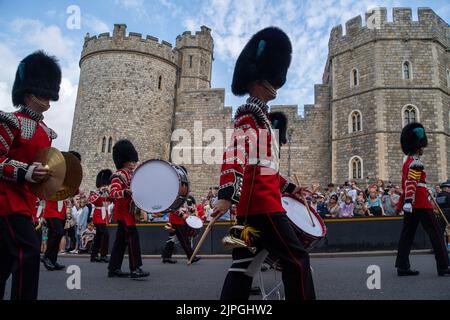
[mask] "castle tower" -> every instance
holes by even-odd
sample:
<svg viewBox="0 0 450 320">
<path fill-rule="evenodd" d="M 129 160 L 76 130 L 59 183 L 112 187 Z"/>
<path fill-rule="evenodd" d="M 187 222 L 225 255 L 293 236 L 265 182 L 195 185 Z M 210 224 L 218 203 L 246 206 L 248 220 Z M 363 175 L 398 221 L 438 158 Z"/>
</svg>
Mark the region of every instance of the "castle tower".
<svg viewBox="0 0 450 320">
<path fill-rule="evenodd" d="M 207 89 L 211 87 L 211 76 L 213 56 L 213 40 L 211 36 L 211 31 L 207 26 L 202 26 L 200 32 L 196 32 L 195 35 L 191 35 L 191 32 L 187 31 L 177 37 L 176 42 L 176 48 L 179 54 L 179 65 L 180 69 L 179 82 L 179 91 L 190 90 L 196 90 Z"/>
<path fill-rule="evenodd" d="M 399 184 L 403 157 L 400 147 L 399 137 L 403 126 L 412 121 L 418 121 L 423 123 L 428 133 L 429 145 L 423 158 L 427 169 L 429 183 L 435 183 L 448 179 L 450 171 L 449 161 L 449 116 L 450 98 L 449 69 L 450 53 L 448 49 L 450 45 L 448 24 L 428 8 L 418 8 L 418 21 L 412 21 L 411 8 L 393 8 L 393 22 L 388 22 L 386 8 L 380 8 L 366 14 L 366 26 L 362 26 L 361 16 L 355 17 L 347 22 L 345 37 L 341 25 L 332 29 L 329 44 L 329 53 L 326 71 L 331 99 L 332 181 L 340 183 L 353 178 L 362 182 L 366 177 L 388 179 Z"/>
<path fill-rule="evenodd" d="M 86 37 L 80 60 L 80 78 L 74 118 L 70 148 L 80 152 L 84 170 L 83 187 L 93 189 L 97 172 L 104 168 L 114 168 L 112 157 L 112 147 L 119 139 L 126 138 L 133 142 L 139 154 L 140 161 L 157 157 L 163 158 L 169 144 L 172 130 L 178 65 L 177 56 L 170 43 L 164 41 L 160 43 L 157 38 L 150 36 L 142 38 L 141 34 L 131 32 L 126 35 L 126 25 L 115 24 L 113 35 L 105 33 L 92 37 Z"/>
</svg>

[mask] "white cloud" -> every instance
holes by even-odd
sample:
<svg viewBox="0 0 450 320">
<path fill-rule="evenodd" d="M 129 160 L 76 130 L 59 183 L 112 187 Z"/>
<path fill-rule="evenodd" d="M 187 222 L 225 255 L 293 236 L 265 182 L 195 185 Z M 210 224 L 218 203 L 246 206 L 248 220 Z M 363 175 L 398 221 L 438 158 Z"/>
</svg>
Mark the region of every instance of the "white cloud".
<svg viewBox="0 0 450 320">
<path fill-rule="evenodd" d="M 202 11 L 192 16 L 186 16 L 184 20 L 184 26 L 190 30 L 198 29 L 200 25 L 205 24 L 211 28 L 214 40 L 216 58 L 227 65 L 231 71 L 240 52 L 252 35 L 262 28 L 269 26 L 277 26 L 286 31 L 291 39 L 293 47 L 293 57 L 286 86 L 281 90 L 276 103 L 297 104 L 302 108 L 304 104 L 313 104 L 314 90 L 314 84 L 322 82 L 322 76 L 327 57 L 329 33 L 334 25 L 344 24 L 347 20 L 361 14 L 364 22 L 364 14 L 367 9 L 373 6 L 373 2 L 369 0 L 357 1 L 345 0 L 287 1 L 251 0 L 240 1 L 226 0 L 204 0 L 202 4 Z M 227 89 L 226 94 L 232 95 Z M 377 6 L 386 5 L 382 3 Z"/>
<path fill-rule="evenodd" d="M 87 14 L 83 14 L 82 17 L 81 23 L 84 28 L 85 26 L 97 34 L 108 32 L 110 32 L 110 29 L 107 23 L 94 16 Z"/>
<path fill-rule="evenodd" d="M 61 66 L 62 72 L 62 80 L 60 92 L 60 98 L 58 102 L 52 102 L 50 110 L 45 113 L 45 120 L 46 124 L 58 133 L 58 137 L 54 142 L 54 146 L 62 150 L 67 150 L 69 146 L 73 116 L 77 92 L 79 76 L 79 69 L 78 64 L 80 48 L 77 47 L 75 40 L 62 34 L 61 30 L 58 26 L 45 24 L 39 20 L 25 19 L 17 18 L 10 25 L 11 29 L 10 38 L 5 39 L 0 45 L 0 71 L 0 109 L 7 111 L 14 111 L 11 100 L 11 92 L 17 66 L 20 60 L 28 54 L 37 50 L 42 49 L 48 53 L 57 57 Z M 16 52 L 20 52 L 23 56 L 17 56 Z"/>
</svg>

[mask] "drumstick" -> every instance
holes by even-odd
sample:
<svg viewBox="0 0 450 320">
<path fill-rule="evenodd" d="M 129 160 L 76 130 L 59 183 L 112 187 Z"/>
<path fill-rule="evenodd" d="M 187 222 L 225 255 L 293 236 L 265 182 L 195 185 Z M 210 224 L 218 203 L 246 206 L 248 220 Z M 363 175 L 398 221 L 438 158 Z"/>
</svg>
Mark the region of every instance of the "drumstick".
<svg viewBox="0 0 450 320">
<path fill-rule="evenodd" d="M 211 229 L 213 225 L 218 217 L 219 216 L 215 216 L 210 222 L 204 232 L 195 249 L 192 255 L 187 264 L 190 265 L 198 252 L 203 243 L 206 239 L 206 237 Z"/>
<path fill-rule="evenodd" d="M 312 226 L 315 227 L 315 223 L 314 223 L 310 209 L 308 204 L 303 194 L 300 193 L 300 196 L 304 202 L 305 205 L 307 209 L 310 219 L 312 223 Z M 294 176 L 296 180 L 298 186 L 300 187 L 299 179 L 298 178 L 296 174 L 294 174 Z"/>
<path fill-rule="evenodd" d="M 434 204 L 444 221 L 446 225 L 446 230 L 450 230 L 450 224 L 446 218 L 439 205 L 434 197 L 430 191 L 429 189 L 428 192 L 428 193 Z"/>
</svg>

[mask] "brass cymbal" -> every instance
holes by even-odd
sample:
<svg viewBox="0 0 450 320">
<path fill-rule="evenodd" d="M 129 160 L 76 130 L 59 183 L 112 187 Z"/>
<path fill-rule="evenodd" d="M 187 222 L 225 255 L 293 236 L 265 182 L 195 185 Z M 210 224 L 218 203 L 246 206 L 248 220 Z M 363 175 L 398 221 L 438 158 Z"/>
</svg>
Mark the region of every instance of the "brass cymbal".
<svg viewBox="0 0 450 320">
<path fill-rule="evenodd" d="M 49 200 L 59 201 L 60 200 L 64 200 L 77 194 L 82 180 L 82 167 L 80 161 L 72 154 L 68 152 L 61 152 L 65 160 L 66 167 L 66 171 L 63 183 L 60 189 L 49 198 Z"/>
<path fill-rule="evenodd" d="M 64 181 L 65 176 L 66 172 L 66 163 L 64 157 L 60 151 L 55 148 L 51 147 L 39 151 L 36 156 L 34 162 L 38 162 L 45 166 L 48 166 L 49 170 L 49 178 L 43 182 L 37 184 L 35 183 L 30 184 L 30 188 L 33 193 L 41 199 L 48 200 L 50 196 L 60 189 Z"/>
</svg>

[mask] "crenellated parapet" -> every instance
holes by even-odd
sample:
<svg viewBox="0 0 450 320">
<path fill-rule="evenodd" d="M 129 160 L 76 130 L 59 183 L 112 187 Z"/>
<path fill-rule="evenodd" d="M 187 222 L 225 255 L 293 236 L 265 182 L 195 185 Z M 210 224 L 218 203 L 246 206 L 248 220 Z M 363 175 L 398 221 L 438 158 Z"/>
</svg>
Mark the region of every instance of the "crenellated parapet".
<svg viewBox="0 0 450 320">
<path fill-rule="evenodd" d="M 194 36 L 189 30 L 184 32 L 176 38 L 176 49 L 180 49 L 192 47 L 193 48 L 200 48 L 204 49 L 208 51 L 212 54 L 213 50 L 213 39 L 211 35 L 211 29 L 205 26 L 201 26 L 201 30 L 196 32 L 195 32 Z"/>
<path fill-rule="evenodd" d="M 329 42 L 329 55 L 333 56 L 347 50 L 351 50 L 356 47 L 364 44 L 368 42 L 384 39 L 397 39 L 406 41 L 413 40 L 431 40 L 439 42 L 446 48 L 450 47 L 450 29 L 447 23 L 441 18 L 430 8 L 418 8 L 418 21 L 412 20 L 412 10 L 409 8 L 394 8 L 392 13 L 393 17 L 392 22 L 388 22 L 386 8 L 374 8 L 365 13 L 365 25 L 363 26 L 361 16 L 354 17 L 345 23 L 345 36 L 342 25 L 335 26 L 331 31 Z"/>
<path fill-rule="evenodd" d="M 115 24 L 112 36 L 108 33 L 104 33 L 91 37 L 86 35 L 80 61 L 80 65 L 85 57 L 95 54 L 105 52 L 112 51 L 131 52 L 154 56 L 173 64 L 177 64 L 178 55 L 177 57 L 171 43 L 164 41 L 164 40 L 160 42 L 158 38 L 149 35 L 144 38 L 141 33 L 130 32 L 126 34 L 126 24 Z"/>
</svg>

